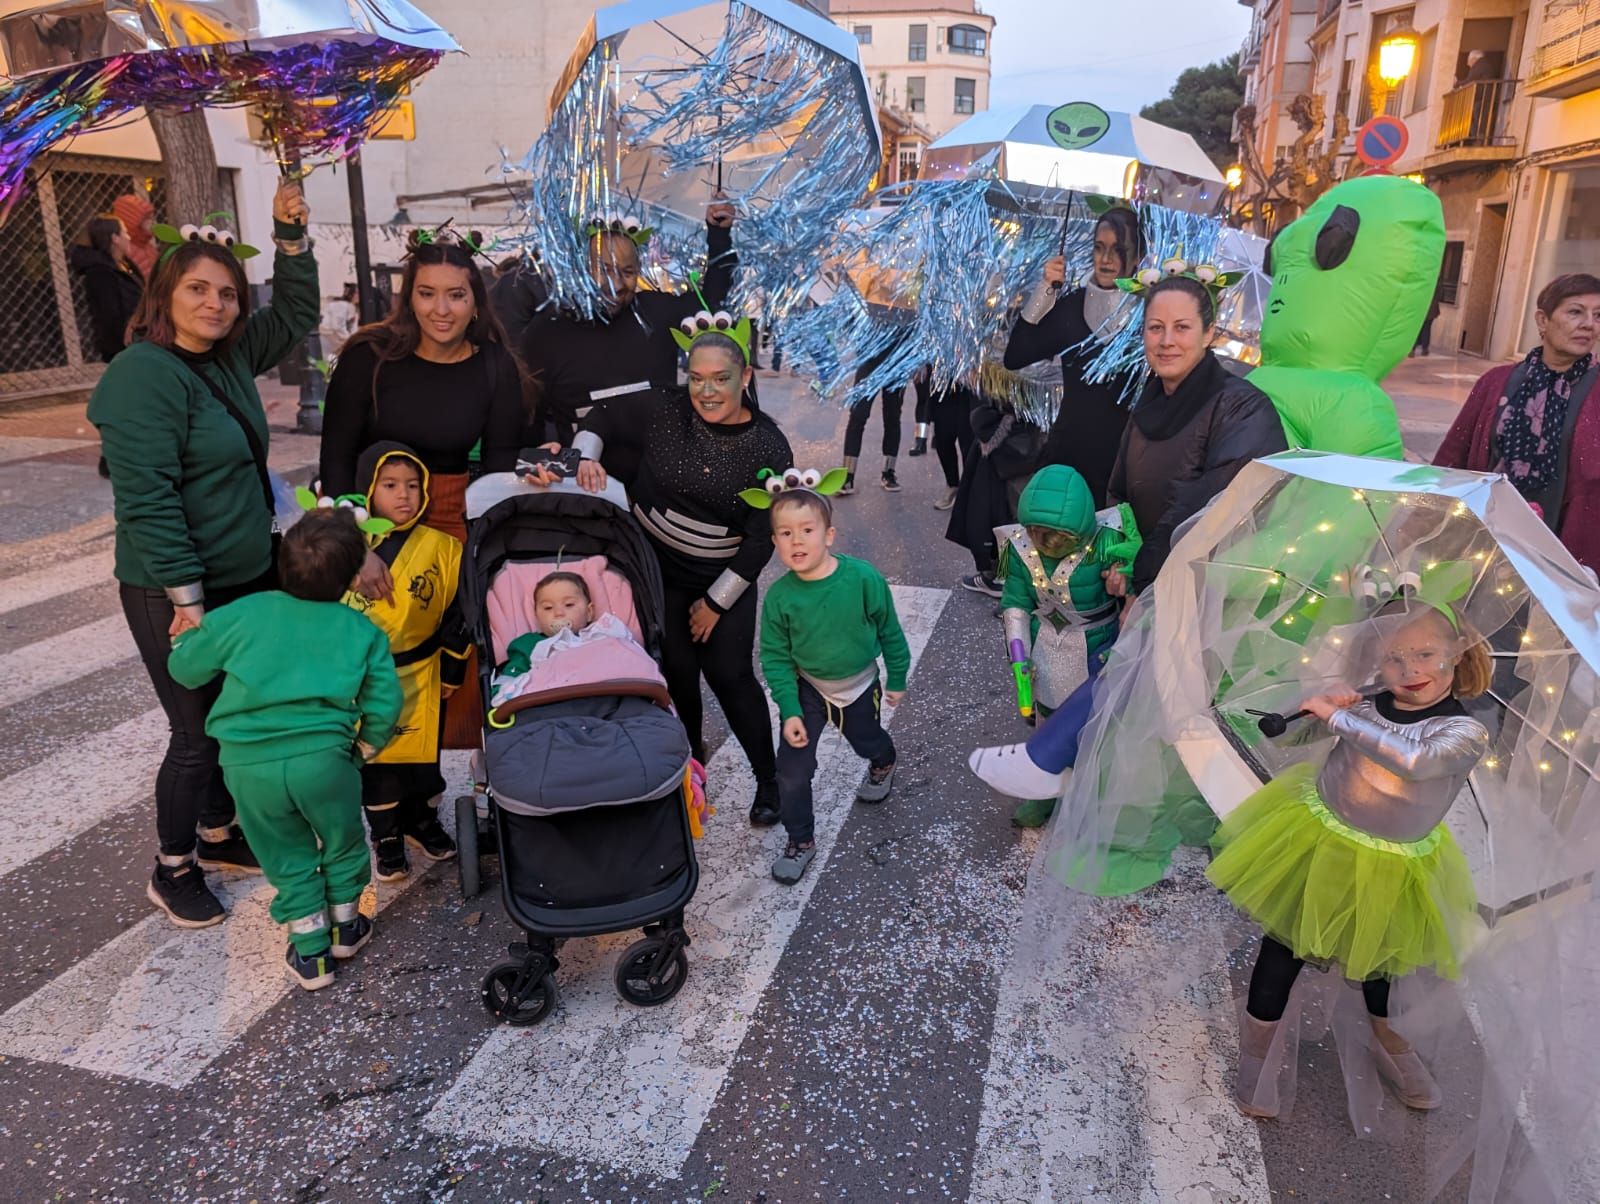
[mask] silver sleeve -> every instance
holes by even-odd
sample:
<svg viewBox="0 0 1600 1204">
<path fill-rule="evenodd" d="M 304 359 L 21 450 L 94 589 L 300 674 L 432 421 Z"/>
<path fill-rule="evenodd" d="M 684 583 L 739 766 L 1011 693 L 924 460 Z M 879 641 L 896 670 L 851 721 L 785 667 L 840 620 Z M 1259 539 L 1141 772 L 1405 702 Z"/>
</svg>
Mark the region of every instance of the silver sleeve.
<svg viewBox="0 0 1600 1204">
<path fill-rule="evenodd" d="M 749 587 L 751 583 L 731 570 L 724 570 L 706 591 L 706 597 L 724 611 L 731 609 Z"/>
<path fill-rule="evenodd" d="M 1025 650 L 1031 651 L 1031 626 L 1029 613 L 1022 608 L 1010 607 L 1002 611 L 1005 645 L 1009 657 L 1011 641 L 1020 640 Z"/>
<path fill-rule="evenodd" d="M 584 459 L 594 460 L 598 461 L 601 457 L 604 447 L 604 441 L 598 434 L 589 430 L 582 430 L 575 435 L 572 441 L 572 447 L 577 450 Z"/>
<path fill-rule="evenodd" d="M 164 592 L 168 600 L 176 607 L 202 605 L 205 600 L 203 584 L 196 582 L 190 584 L 166 588 Z"/>
<path fill-rule="evenodd" d="M 1489 744 L 1489 734 L 1482 724 L 1469 718 L 1433 719 L 1417 725 L 1414 731 L 1396 729 L 1372 715 L 1347 708 L 1334 713 L 1327 726 L 1338 737 L 1349 742 L 1371 759 L 1402 778 L 1418 781 L 1467 775 L 1486 752 Z"/>
</svg>

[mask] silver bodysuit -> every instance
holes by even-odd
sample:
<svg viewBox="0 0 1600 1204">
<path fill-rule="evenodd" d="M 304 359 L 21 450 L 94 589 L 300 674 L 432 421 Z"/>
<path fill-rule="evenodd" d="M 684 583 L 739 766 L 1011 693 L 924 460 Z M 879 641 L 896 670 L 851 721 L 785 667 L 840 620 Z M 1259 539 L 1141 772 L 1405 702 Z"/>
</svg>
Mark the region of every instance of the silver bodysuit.
<svg viewBox="0 0 1600 1204">
<path fill-rule="evenodd" d="M 1338 738 L 1317 780 L 1317 792 L 1327 807 L 1350 826 L 1384 839 L 1406 843 L 1423 838 L 1441 822 L 1467 779 L 1469 773 L 1489 747 L 1489 732 L 1480 722 L 1465 716 L 1441 716 L 1401 725 L 1385 719 L 1372 702 L 1366 701 L 1336 712 L 1326 726 Z"/>
</svg>

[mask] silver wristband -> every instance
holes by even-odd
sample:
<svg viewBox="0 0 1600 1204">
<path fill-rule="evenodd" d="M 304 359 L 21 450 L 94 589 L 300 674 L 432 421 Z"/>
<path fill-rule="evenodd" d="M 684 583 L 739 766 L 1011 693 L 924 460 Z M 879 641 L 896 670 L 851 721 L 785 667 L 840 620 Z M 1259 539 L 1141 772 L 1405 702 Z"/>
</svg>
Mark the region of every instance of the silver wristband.
<svg viewBox="0 0 1600 1204">
<path fill-rule="evenodd" d="M 706 597 L 724 611 L 731 609 L 740 599 L 751 583 L 731 570 L 724 570 L 706 591 Z"/>
<path fill-rule="evenodd" d="M 167 588 L 163 591 L 170 603 L 175 607 L 186 607 L 203 605 L 205 601 L 203 585 L 199 582 L 180 586 Z"/>
<path fill-rule="evenodd" d="M 311 241 L 308 235 L 293 240 L 274 238 L 273 241 L 277 248 L 286 254 L 292 256 L 306 253 L 311 248 Z"/>
</svg>

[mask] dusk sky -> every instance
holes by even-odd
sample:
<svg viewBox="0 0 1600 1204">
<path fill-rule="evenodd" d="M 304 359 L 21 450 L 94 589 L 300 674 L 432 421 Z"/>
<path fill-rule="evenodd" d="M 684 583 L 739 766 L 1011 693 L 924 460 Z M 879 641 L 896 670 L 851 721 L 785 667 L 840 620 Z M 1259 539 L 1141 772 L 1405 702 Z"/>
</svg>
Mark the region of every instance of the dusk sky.
<svg viewBox="0 0 1600 1204">
<path fill-rule="evenodd" d="M 1107 109 L 1135 112 L 1144 105 L 1165 96 L 1180 70 L 1219 59 L 1238 48 L 1249 28 L 1250 10 L 1234 0 L 1053 0 L 979 0 L 984 10 L 996 18 L 992 57 L 991 108 L 1022 102 L 1057 104 L 1075 100 L 1090 100 Z"/>
</svg>

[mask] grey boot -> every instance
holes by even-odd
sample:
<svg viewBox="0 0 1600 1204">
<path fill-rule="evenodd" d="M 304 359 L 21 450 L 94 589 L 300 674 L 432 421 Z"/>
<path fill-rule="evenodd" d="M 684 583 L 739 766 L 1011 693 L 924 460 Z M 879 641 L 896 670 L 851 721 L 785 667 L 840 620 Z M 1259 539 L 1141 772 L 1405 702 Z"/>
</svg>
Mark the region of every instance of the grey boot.
<svg viewBox="0 0 1600 1204">
<path fill-rule="evenodd" d="M 1236 1103 L 1242 1113 L 1248 1116 L 1260 1118 L 1275 1118 L 1279 1112 L 1275 1089 L 1268 1100 L 1261 1099 L 1260 1085 L 1267 1056 L 1281 1021 L 1261 1021 L 1244 1012 L 1242 1016 L 1239 1043 L 1240 1048 L 1236 1088 Z"/>
<path fill-rule="evenodd" d="M 1374 1034 L 1374 1059 L 1379 1075 L 1389 1083 L 1402 1103 L 1412 1109 L 1424 1111 L 1437 1109 L 1442 1103 L 1442 1092 L 1421 1058 L 1386 1022 L 1374 1017 L 1372 1023 Z M 1403 1049 L 1391 1047 L 1404 1045 Z"/>
</svg>

